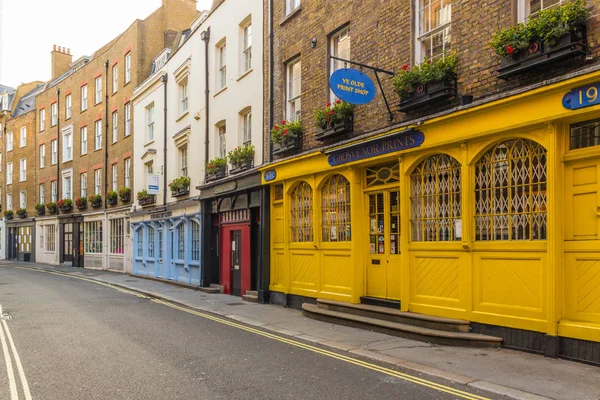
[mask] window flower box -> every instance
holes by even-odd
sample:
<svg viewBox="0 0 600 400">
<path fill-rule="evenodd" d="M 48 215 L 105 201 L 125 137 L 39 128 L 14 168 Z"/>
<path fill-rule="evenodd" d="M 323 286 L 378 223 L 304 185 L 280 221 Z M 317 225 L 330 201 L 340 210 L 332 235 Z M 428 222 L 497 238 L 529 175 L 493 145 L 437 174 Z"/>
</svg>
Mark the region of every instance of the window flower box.
<svg viewBox="0 0 600 400">
<path fill-rule="evenodd" d="M 27 218 L 27 213 L 26 209 L 22 208 L 19 208 L 17 211 L 17 213 L 18 217 L 22 219 Z"/>
<path fill-rule="evenodd" d="M 457 96 L 457 89 L 456 68 L 458 60 L 455 53 L 449 53 L 436 60 L 424 60 L 422 63 L 411 68 L 407 65 L 404 65 L 398 75 L 394 78 L 393 83 L 395 89 L 401 100 L 398 106 L 399 111 L 405 113 L 415 109 L 427 106 L 435 105 L 446 100 Z"/>
<path fill-rule="evenodd" d="M 189 191 L 189 186 L 185 186 L 187 187 L 180 188 L 173 190 L 172 188 L 171 192 L 171 196 L 174 197 L 181 197 L 189 194 L 190 190 Z"/>
<path fill-rule="evenodd" d="M 118 201 L 118 194 L 116 191 L 112 191 L 107 194 L 107 203 L 110 205 L 116 205 Z"/>
<path fill-rule="evenodd" d="M 98 195 L 93 195 L 89 197 L 89 202 L 92 208 L 100 208 L 102 205 L 102 198 L 100 194 L 96 194 Z"/>
<path fill-rule="evenodd" d="M 314 115 L 315 124 L 319 130 L 316 135 L 316 139 L 321 141 L 353 131 L 353 105 L 338 99 L 334 104 L 328 102 L 324 108 L 315 110 Z"/>
<path fill-rule="evenodd" d="M 514 76 L 528 72 L 537 71 L 541 68 L 554 65 L 559 61 L 586 55 L 588 50 L 585 23 L 590 14 L 586 3 L 582 0 L 576 0 L 562 5 L 540 11 L 535 18 L 531 18 L 525 23 L 519 23 L 494 34 L 490 45 L 502 59 L 502 66 L 497 70 L 499 79 L 508 79 Z"/>
<path fill-rule="evenodd" d="M 205 182 L 209 182 L 217 180 L 223 178 L 227 175 L 227 157 L 218 157 L 213 159 L 206 163 L 205 170 Z"/>
<path fill-rule="evenodd" d="M 76 199 L 75 204 L 78 210 L 83 210 L 87 209 L 87 198 L 83 197 Z"/>
<path fill-rule="evenodd" d="M 131 188 L 127 187 L 122 187 L 124 188 L 119 189 L 118 194 L 121 201 L 121 202 L 126 203 L 130 202 L 131 200 Z"/>
<path fill-rule="evenodd" d="M 138 202 L 140 206 L 146 206 L 151 205 L 156 203 L 156 196 L 154 195 L 147 195 L 147 196 L 142 198 L 138 198 Z"/>
<path fill-rule="evenodd" d="M 44 204 L 39 203 L 35 205 L 36 213 L 38 216 L 42 216 L 45 215 L 46 208 Z"/>
<path fill-rule="evenodd" d="M 46 208 L 49 214 L 55 214 L 58 212 L 58 208 L 57 203 L 53 202 L 51 202 L 46 204 Z"/>
<path fill-rule="evenodd" d="M 227 170 L 226 166 L 223 166 L 219 168 L 214 170 L 215 171 L 210 173 L 205 177 L 205 181 L 208 182 L 216 181 L 216 180 L 224 178 L 227 174 Z"/>
<path fill-rule="evenodd" d="M 321 141 L 350 132 L 354 131 L 353 122 L 353 117 L 346 117 L 340 121 L 330 122 L 325 129 L 320 129 L 316 135 L 316 139 Z"/>
<path fill-rule="evenodd" d="M 57 205 L 59 209 L 63 212 L 68 212 L 72 211 L 73 207 L 73 205 L 72 200 L 67 198 L 68 199 L 62 199 L 58 201 Z"/>
<path fill-rule="evenodd" d="M 302 125 L 300 121 L 291 121 L 287 122 L 283 120 L 280 125 L 276 124 L 271 130 L 271 138 L 274 145 L 272 153 L 274 155 L 283 155 L 288 153 L 292 153 L 300 151 L 301 147 Z"/>
<path fill-rule="evenodd" d="M 232 174 L 236 174 L 252 168 L 254 164 L 253 160 L 244 160 L 234 166 L 233 164 L 232 167 L 229 172 Z"/>
<path fill-rule="evenodd" d="M 231 166 L 230 173 L 233 174 L 238 173 L 253 167 L 254 158 L 255 154 L 255 147 L 252 145 L 244 145 L 239 147 L 238 147 L 228 153 L 228 159 Z"/>
<path fill-rule="evenodd" d="M 168 185 L 171 191 L 171 197 L 179 197 L 184 196 L 189 194 L 189 188 L 191 180 L 188 176 L 183 176 L 178 178 L 177 178 L 172 181 Z"/>
<path fill-rule="evenodd" d="M 14 218 L 14 214 L 12 210 L 8 210 L 4 212 L 4 216 L 6 220 L 12 220 Z"/>
</svg>

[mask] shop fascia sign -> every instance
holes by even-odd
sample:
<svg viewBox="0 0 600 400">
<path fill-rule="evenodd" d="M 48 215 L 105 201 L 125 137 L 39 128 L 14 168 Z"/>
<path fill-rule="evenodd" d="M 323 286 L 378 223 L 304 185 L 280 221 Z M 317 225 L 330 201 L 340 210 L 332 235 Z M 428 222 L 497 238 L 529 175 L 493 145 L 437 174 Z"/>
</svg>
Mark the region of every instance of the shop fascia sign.
<svg viewBox="0 0 600 400">
<path fill-rule="evenodd" d="M 576 88 L 573 89 L 563 96 L 562 103 L 565 108 L 572 110 L 588 107 L 600 104 L 600 83 L 595 83 L 590 85 Z"/>
<path fill-rule="evenodd" d="M 370 158 L 401 151 L 421 146 L 424 141 L 424 134 L 418 130 L 409 129 L 390 135 L 344 148 L 328 152 L 328 162 L 330 166 L 336 166 L 356 161 Z"/>
</svg>

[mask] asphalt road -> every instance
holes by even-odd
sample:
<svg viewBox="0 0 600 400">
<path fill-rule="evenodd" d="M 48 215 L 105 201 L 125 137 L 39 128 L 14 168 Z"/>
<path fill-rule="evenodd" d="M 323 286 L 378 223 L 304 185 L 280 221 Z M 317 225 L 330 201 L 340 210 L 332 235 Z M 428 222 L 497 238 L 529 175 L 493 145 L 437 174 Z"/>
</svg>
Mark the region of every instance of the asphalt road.
<svg viewBox="0 0 600 400">
<path fill-rule="evenodd" d="M 436 383 L 429 379 L 419 384 L 393 375 L 398 369 L 373 370 L 356 358 L 339 359 L 333 354 L 302 348 L 302 343 L 279 336 L 264 336 L 256 332 L 210 319 L 145 298 L 81 280 L 38 272 L 0 267 L 0 304 L 5 317 L 0 317 L 0 399 L 87 399 L 395 399 L 448 399 L 461 398 L 447 382 L 437 382 L 446 386 L 435 388 Z M 463 391 L 462 398 L 473 398 L 468 393 L 490 398 L 487 394 L 458 385 L 453 387 Z M 28 384 L 31 397 L 27 396 L 24 381 Z M 20 370 L 16 355 L 23 366 Z"/>
</svg>

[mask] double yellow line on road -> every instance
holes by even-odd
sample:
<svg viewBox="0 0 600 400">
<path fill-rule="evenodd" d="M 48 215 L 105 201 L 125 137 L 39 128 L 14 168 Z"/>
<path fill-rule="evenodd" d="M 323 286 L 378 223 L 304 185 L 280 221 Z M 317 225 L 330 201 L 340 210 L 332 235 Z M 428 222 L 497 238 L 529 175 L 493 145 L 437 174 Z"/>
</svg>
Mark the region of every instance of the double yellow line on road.
<svg viewBox="0 0 600 400">
<path fill-rule="evenodd" d="M 169 301 L 149 297 L 134 291 L 121 288 L 114 285 L 83 277 L 57 272 L 26 267 L 20 267 L 6 266 L 10 268 L 23 269 L 37 272 L 41 272 L 80 280 L 110 288 L 128 294 L 143 298 L 151 299 L 154 303 L 159 304 L 209 320 L 226 325 L 273 340 L 281 342 L 354 365 L 381 373 L 441 392 L 443 392 L 463 399 L 474 400 L 489 400 L 488 398 L 463 391 L 428 380 L 392 369 L 384 367 L 341 354 L 316 347 L 291 339 L 257 329 L 238 323 L 203 312 L 180 306 Z"/>
</svg>

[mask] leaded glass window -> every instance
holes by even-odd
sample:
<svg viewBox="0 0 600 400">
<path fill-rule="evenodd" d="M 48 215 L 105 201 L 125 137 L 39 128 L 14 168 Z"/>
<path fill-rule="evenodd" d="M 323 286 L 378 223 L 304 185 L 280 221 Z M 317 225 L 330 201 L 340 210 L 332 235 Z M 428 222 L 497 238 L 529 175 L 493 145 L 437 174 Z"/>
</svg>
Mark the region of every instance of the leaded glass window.
<svg viewBox="0 0 600 400">
<path fill-rule="evenodd" d="M 177 230 L 178 244 L 178 248 L 177 255 L 179 260 L 181 260 L 185 259 L 185 223 L 181 223 L 178 227 Z"/>
<path fill-rule="evenodd" d="M 380 185 L 399 182 L 399 163 L 394 163 L 392 164 L 382 165 L 371 167 L 366 168 L 366 187 L 370 187 Z"/>
<path fill-rule="evenodd" d="M 301 181 L 291 193 L 291 242 L 313 242 L 313 229 L 312 225 L 313 215 L 313 194 L 312 189 L 309 184 Z"/>
<path fill-rule="evenodd" d="M 546 160 L 546 148 L 532 141 L 524 139 L 516 139 L 499 143 L 483 155 L 475 167 L 475 239 L 484 241 L 497 240 L 545 240 L 547 236 L 547 200 L 546 193 L 547 183 Z"/>
<path fill-rule="evenodd" d="M 326 182 L 321 191 L 322 233 L 322 241 L 326 242 L 339 241 L 351 241 L 351 218 L 350 195 L 350 185 L 347 179 L 341 175 L 334 175 Z"/>
<path fill-rule="evenodd" d="M 587 121 L 582 123 L 571 125 L 570 130 L 570 150 L 572 150 L 600 145 L 600 119 L 595 119 L 597 120 Z"/>
<path fill-rule="evenodd" d="M 413 241 L 453 241 L 461 239 L 462 235 L 461 204 L 461 166 L 457 160 L 445 154 L 440 154 L 429 157 L 420 164 L 411 175 L 410 181 L 411 189 L 411 228 Z"/>
<path fill-rule="evenodd" d="M 154 227 L 150 226 L 147 227 L 148 249 L 148 258 L 154 258 L 155 255 L 154 250 L 155 231 Z"/>
<path fill-rule="evenodd" d="M 199 261 L 200 259 L 200 224 L 197 222 L 193 221 L 191 222 L 192 232 L 192 246 L 191 257 L 192 261 Z"/>
</svg>

